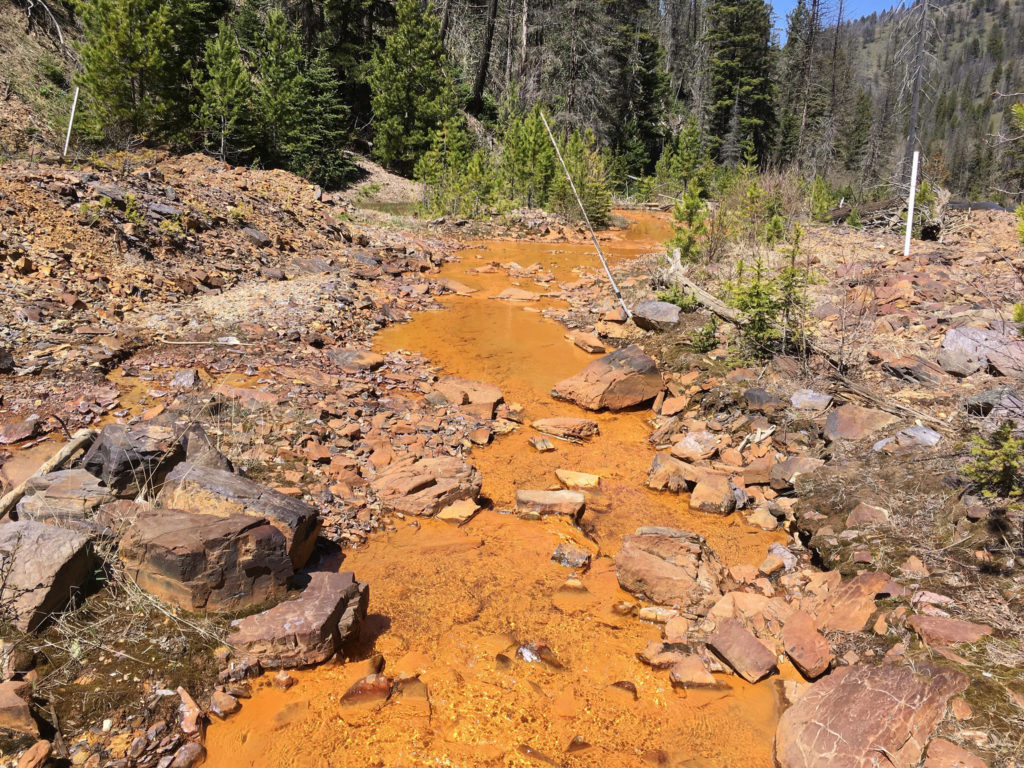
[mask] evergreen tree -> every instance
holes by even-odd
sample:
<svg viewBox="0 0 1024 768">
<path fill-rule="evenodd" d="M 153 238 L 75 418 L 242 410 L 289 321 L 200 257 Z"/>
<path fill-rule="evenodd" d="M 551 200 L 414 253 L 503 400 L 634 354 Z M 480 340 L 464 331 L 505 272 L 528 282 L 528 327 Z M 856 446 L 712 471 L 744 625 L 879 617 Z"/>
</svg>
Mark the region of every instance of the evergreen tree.
<svg viewBox="0 0 1024 768">
<path fill-rule="evenodd" d="M 209 8 L 202 0 L 80 0 L 76 5 L 86 39 L 81 46 L 82 73 L 77 80 L 85 93 L 83 101 L 83 122 L 89 134 L 119 143 L 129 138 L 145 135 L 163 135 L 183 127 L 188 119 L 189 105 L 180 88 L 188 78 L 188 66 L 193 56 L 199 52 Z"/>
<path fill-rule="evenodd" d="M 670 253 L 678 249 L 681 263 L 685 264 L 698 262 L 703 254 L 703 246 L 708 234 L 707 209 L 705 202 L 701 198 L 701 190 L 695 177 L 691 177 L 686 192 L 681 201 L 675 204 L 673 210 L 673 236 L 667 244 Z"/>
<path fill-rule="evenodd" d="M 222 160 L 236 157 L 252 148 L 244 146 L 247 136 L 251 135 L 252 126 L 249 121 L 254 91 L 251 77 L 242 60 L 241 53 L 233 33 L 225 20 L 220 20 L 216 36 L 207 41 L 205 56 L 205 75 L 197 79 L 196 85 L 200 98 L 198 110 L 198 122 L 206 146 Z"/>
<path fill-rule="evenodd" d="M 414 177 L 424 185 L 424 208 L 428 213 L 436 215 L 458 215 L 463 213 L 466 192 L 475 193 L 469 190 L 465 176 L 470 159 L 474 154 L 473 141 L 466 127 L 464 119 L 459 116 L 448 119 L 434 132 L 430 149 L 421 156 L 416 165 Z"/>
<path fill-rule="evenodd" d="M 311 62 L 304 79 L 308 89 L 307 108 L 302 116 L 301 131 L 291 150 L 288 168 L 308 179 L 332 189 L 342 186 L 353 170 L 353 165 L 345 150 L 352 138 L 349 126 L 349 112 L 341 99 L 342 85 L 336 77 L 327 51 L 322 48 Z"/>
<path fill-rule="evenodd" d="M 774 89 L 771 77 L 772 60 L 770 7 L 762 0 L 709 0 L 706 11 L 708 30 L 705 37 L 709 50 L 709 75 L 708 124 L 710 134 L 722 144 L 732 132 L 732 143 L 741 145 L 748 140 L 752 142 L 758 158 L 763 161 L 772 147 L 773 132 L 775 128 Z"/>
<path fill-rule="evenodd" d="M 513 202 L 530 207 L 541 206 L 546 203 L 551 183 L 556 171 L 557 159 L 541 119 L 541 107 L 536 105 L 525 115 L 507 118 L 499 172 L 505 196 Z"/>
<path fill-rule="evenodd" d="M 268 11 L 264 30 L 259 41 L 255 64 L 257 81 L 255 102 L 259 119 L 259 147 L 264 160 L 275 165 L 287 165 L 287 161 L 302 140 L 301 135 L 305 128 L 304 119 L 308 106 L 307 81 L 302 71 L 303 55 L 299 36 L 281 10 L 275 6 Z"/>
<path fill-rule="evenodd" d="M 705 197 L 709 194 L 711 163 L 704 145 L 696 118 L 692 117 L 686 121 L 673 139 L 666 143 L 655 170 L 658 181 L 667 187 L 671 196 L 678 194 L 689 188 L 691 182 L 695 183 L 698 196 Z"/>
<path fill-rule="evenodd" d="M 394 3 L 389 0 L 320 0 L 323 4 L 326 32 L 323 41 L 336 77 L 340 84 L 340 95 L 343 103 L 360 123 L 370 124 L 371 108 L 371 92 L 368 79 L 374 54 L 383 44 L 383 33 L 394 24 Z"/>
<path fill-rule="evenodd" d="M 382 164 L 399 173 L 410 174 L 420 157 L 430 148 L 433 133 L 444 121 L 452 118 L 455 112 L 454 95 L 448 77 L 446 56 L 439 35 L 439 22 L 431 7 L 421 12 L 418 0 L 398 0 L 396 26 L 385 42 L 383 49 L 374 55 L 369 82 L 371 90 L 375 129 L 374 154 Z"/>
<path fill-rule="evenodd" d="M 606 165 L 592 131 L 572 131 L 561 148 L 562 156 L 591 224 L 596 227 L 606 225 L 610 211 L 611 195 L 608 186 Z M 550 209 L 572 220 L 579 220 L 581 216 L 579 206 L 560 165 L 553 177 L 549 199 Z"/>
</svg>

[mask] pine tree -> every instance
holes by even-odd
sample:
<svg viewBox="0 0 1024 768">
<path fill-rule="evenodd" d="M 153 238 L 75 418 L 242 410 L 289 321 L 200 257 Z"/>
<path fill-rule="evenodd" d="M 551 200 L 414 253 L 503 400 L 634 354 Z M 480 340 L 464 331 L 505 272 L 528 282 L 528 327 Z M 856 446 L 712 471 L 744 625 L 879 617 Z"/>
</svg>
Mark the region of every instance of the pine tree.
<svg viewBox="0 0 1024 768">
<path fill-rule="evenodd" d="M 186 80 L 186 69 L 200 37 L 196 29 L 207 14 L 206 5 L 196 0 L 80 0 L 76 6 L 82 22 L 85 40 L 81 47 L 82 73 L 77 80 L 84 90 L 83 122 L 89 134 L 119 143 L 132 137 L 166 133 L 184 125 L 188 118 L 189 104 L 182 96 L 181 86 Z"/>
<path fill-rule="evenodd" d="M 198 122 L 206 145 L 222 160 L 232 159 L 252 148 L 244 146 L 252 128 L 249 120 L 254 92 L 251 77 L 243 63 L 239 47 L 232 31 L 224 19 L 218 25 L 216 36 L 207 41 L 205 57 L 205 75 L 197 79 L 196 86 L 200 96 L 198 111 Z"/>
<path fill-rule="evenodd" d="M 670 195 L 674 195 L 688 189 L 692 180 L 696 185 L 698 195 L 703 197 L 709 194 L 711 164 L 700 133 L 700 128 L 695 118 L 691 116 L 683 125 L 673 139 L 666 143 L 655 170 L 659 182 L 665 185 Z"/>
<path fill-rule="evenodd" d="M 265 27 L 259 43 L 255 64 L 257 74 L 256 103 L 259 122 L 259 147 L 264 160 L 275 165 L 286 165 L 288 159 L 301 141 L 301 134 L 305 127 L 303 123 L 308 106 L 307 81 L 302 71 L 303 54 L 298 34 L 278 7 L 272 7 L 267 13 Z"/>
<path fill-rule="evenodd" d="M 708 123 L 710 135 L 722 143 L 732 134 L 732 143 L 741 145 L 748 140 L 752 141 L 757 157 L 764 161 L 772 147 L 772 138 L 775 127 L 774 88 L 771 77 L 772 62 L 770 9 L 764 0 L 709 0 L 706 12 L 708 28 L 705 38 L 709 48 L 709 78 Z"/>
<path fill-rule="evenodd" d="M 327 50 L 321 49 L 311 63 L 304 77 L 308 88 L 307 107 L 302 117 L 302 126 L 298 139 L 294 142 L 289 159 L 289 167 L 292 171 L 328 188 L 335 189 L 343 185 L 352 172 L 354 167 L 344 150 L 352 139 L 349 124 L 349 112 L 340 97 L 342 85 L 336 77 Z"/>
<path fill-rule="evenodd" d="M 673 210 L 673 238 L 667 243 L 670 253 L 678 249 L 680 260 L 683 264 L 695 263 L 700 260 L 704 243 L 708 234 L 707 211 L 706 204 L 701 198 L 701 190 L 695 177 L 691 177 L 686 192 L 681 201 L 675 204 Z"/>
<path fill-rule="evenodd" d="M 571 176 L 591 224 L 596 227 L 606 225 L 609 216 L 611 196 L 608 186 L 606 165 L 592 131 L 572 131 L 561 148 L 562 157 Z M 554 176 L 549 197 L 549 208 L 570 219 L 578 221 L 581 217 L 579 206 L 560 166 Z"/>
<path fill-rule="evenodd" d="M 541 107 L 537 104 L 525 115 L 507 118 L 499 171 L 504 194 L 510 201 L 530 207 L 541 206 L 546 203 L 557 161 L 550 141 L 541 119 Z"/>
<path fill-rule="evenodd" d="M 396 27 L 386 40 L 383 49 L 374 55 L 369 82 L 371 88 L 375 127 L 374 154 L 384 166 L 406 175 L 413 171 L 417 162 L 430 147 L 433 133 L 446 120 L 451 119 L 455 111 L 454 96 L 448 77 L 446 56 L 439 35 L 439 22 L 431 7 L 421 12 L 418 0 L 398 0 Z"/>
<path fill-rule="evenodd" d="M 415 176 L 424 186 L 424 209 L 432 215 L 462 215 L 465 211 L 467 195 L 476 195 L 477 191 L 469 188 L 470 184 L 466 177 L 471 158 L 475 156 L 473 141 L 466 127 L 464 119 L 459 116 L 447 120 L 434 132 L 430 149 L 416 163 Z M 481 161 L 477 158 L 477 171 Z"/>
</svg>

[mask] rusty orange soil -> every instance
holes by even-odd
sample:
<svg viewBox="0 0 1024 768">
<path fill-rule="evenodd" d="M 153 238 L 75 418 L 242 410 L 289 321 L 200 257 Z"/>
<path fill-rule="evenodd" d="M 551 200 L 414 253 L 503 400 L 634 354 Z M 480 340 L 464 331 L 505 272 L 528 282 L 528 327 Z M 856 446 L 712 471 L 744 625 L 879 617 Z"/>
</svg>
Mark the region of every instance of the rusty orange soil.
<svg viewBox="0 0 1024 768">
<path fill-rule="evenodd" d="M 484 493 L 494 504 L 460 529 L 433 520 L 398 522 L 398 532 L 376 536 L 365 549 L 347 551 L 341 567 L 371 585 L 370 612 L 358 661 L 295 673 L 300 682 L 287 692 L 273 689 L 264 678 L 238 715 L 209 728 L 209 764 L 221 768 L 338 768 L 342 766 L 716 766 L 763 768 L 768 765 L 776 720 L 775 684 L 751 685 L 724 675 L 715 690 L 674 690 L 665 671 L 654 672 L 635 658 L 649 640 L 660 639 L 660 627 L 614 613 L 613 605 L 633 598 L 619 589 L 611 559 L 623 535 L 642 525 L 668 525 L 699 531 L 728 563 L 761 563 L 769 544 L 784 537 L 750 528 L 738 514 L 723 518 L 691 512 L 682 497 L 652 493 L 642 486 L 653 452 L 647 443 L 649 411 L 593 415 L 549 397 L 551 386 L 594 359 L 565 340 L 565 328 L 537 313 L 538 303 L 514 304 L 489 298 L 510 285 L 507 273 L 473 274 L 468 270 L 491 261 L 542 264 L 560 280 L 572 279 L 573 269 L 594 269 L 596 259 L 588 246 L 554 243 L 496 242 L 476 245 L 442 274 L 479 290 L 470 296 L 447 297 L 447 311 L 418 314 L 411 323 L 389 329 L 378 337 L 379 349 L 421 352 L 446 373 L 499 385 L 508 400 L 524 404 L 528 420 L 550 415 L 587 416 L 599 420 L 601 436 L 582 446 L 557 441 L 556 451 L 540 455 L 528 445 L 529 427 L 503 437 L 469 457 L 484 475 Z M 561 521 L 528 522 L 508 514 L 516 488 L 554 486 L 556 467 L 601 475 L 601 489 L 589 495 L 584 527 L 594 538 Z M 396 696 L 378 710 L 352 710 L 338 704 L 347 687 L 370 670 L 364 658 L 381 653 L 387 675 L 420 677 L 430 697 Z M 667 218 L 651 214 L 629 214 L 635 225 L 604 243 L 613 261 L 657 248 L 667 236 Z M 565 584 L 572 572 L 550 560 L 555 547 L 565 539 L 589 549 L 596 557 L 580 588 Z M 516 658 L 518 645 L 546 642 L 561 667 Z M 590 746 L 569 751 L 574 738 Z M 636 696 L 616 684 L 624 682 L 635 686 Z"/>
</svg>

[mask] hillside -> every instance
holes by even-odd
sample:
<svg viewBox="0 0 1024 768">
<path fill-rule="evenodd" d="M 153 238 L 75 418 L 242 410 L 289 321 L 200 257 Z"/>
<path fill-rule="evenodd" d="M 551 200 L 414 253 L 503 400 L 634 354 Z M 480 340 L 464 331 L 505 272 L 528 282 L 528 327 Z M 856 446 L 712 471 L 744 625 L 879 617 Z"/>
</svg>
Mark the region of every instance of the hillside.
<svg viewBox="0 0 1024 768">
<path fill-rule="evenodd" d="M 979 200 L 1005 199 L 1003 177 L 1021 167 L 1021 156 L 1011 154 L 1003 138 L 1013 130 L 1009 122 L 1009 106 L 1020 100 L 1024 85 L 1024 3 L 1019 0 L 965 0 L 957 2 L 936 2 L 929 13 L 928 58 L 925 71 L 920 129 L 926 176 L 935 182 L 948 187 L 957 195 Z M 853 21 L 845 25 L 856 85 L 870 93 L 876 115 L 884 109 L 887 98 L 895 101 L 895 118 L 890 140 L 898 153 L 906 134 L 906 115 L 911 95 L 901 82 L 905 76 L 908 39 L 917 18 L 909 9 L 895 9 Z"/>
</svg>

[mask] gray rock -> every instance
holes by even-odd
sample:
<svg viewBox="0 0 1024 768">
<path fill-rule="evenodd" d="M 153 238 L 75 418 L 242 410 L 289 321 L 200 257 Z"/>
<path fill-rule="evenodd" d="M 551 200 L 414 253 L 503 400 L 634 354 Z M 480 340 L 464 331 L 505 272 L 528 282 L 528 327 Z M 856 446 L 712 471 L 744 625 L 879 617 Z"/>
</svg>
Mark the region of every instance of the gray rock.
<svg viewBox="0 0 1024 768">
<path fill-rule="evenodd" d="M 254 227 L 249 226 L 242 229 L 242 233 L 248 240 L 258 247 L 262 248 L 269 247 L 272 242 L 268 236 Z"/>
<path fill-rule="evenodd" d="M 96 560 L 88 536 L 84 533 L 28 520 L 0 524 L 0 559 L 8 573 L 0 589 L 0 603 L 7 607 L 16 626 L 24 631 L 34 631 L 46 624 L 51 617 L 59 613 L 85 592 L 91 581 Z"/>
<path fill-rule="evenodd" d="M 829 395 L 821 393 L 808 389 L 804 389 L 795 391 L 791 397 L 791 402 L 794 407 L 800 410 L 813 411 L 823 411 L 831 405 L 833 398 Z"/>
<path fill-rule="evenodd" d="M 915 447 L 933 447 L 940 442 L 942 435 L 936 431 L 924 426 L 914 426 L 900 431 L 897 435 L 881 440 L 874 444 L 873 450 L 877 452 L 885 450 L 891 451 Z"/>
<path fill-rule="evenodd" d="M 667 302 L 655 300 L 650 300 L 638 303 L 632 310 L 633 319 L 637 326 L 645 330 L 660 331 L 669 331 L 677 329 L 680 323 L 680 309 L 677 305 Z"/>
<path fill-rule="evenodd" d="M 16 509 L 17 518 L 64 524 L 88 522 L 92 520 L 100 506 L 113 500 L 115 496 L 104 482 L 84 469 L 72 469 L 53 472 L 28 479 L 25 496 L 18 503 Z"/>
<path fill-rule="evenodd" d="M 170 426 L 150 423 L 128 426 L 114 424 L 105 426 L 81 462 L 82 468 L 99 478 L 116 494 L 126 497 L 136 497 L 142 490 L 157 486 L 163 474 L 175 463 L 184 457 L 184 450 L 174 428 Z"/>
<path fill-rule="evenodd" d="M 968 375 L 983 367 L 988 367 L 996 374 L 1018 378 L 1024 377 L 1024 341 L 1017 335 L 1001 331 L 970 327 L 959 327 L 947 331 L 942 343 L 942 351 L 939 358 L 939 364 L 948 372 L 963 376 Z"/>
<path fill-rule="evenodd" d="M 7 374 L 12 373 L 15 367 L 15 360 L 11 352 L 7 348 L 0 347 L 0 374 Z"/>
<path fill-rule="evenodd" d="M 556 562 L 566 567 L 578 569 L 585 568 L 590 565 L 591 557 L 590 552 L 574 544 L 566 542 L 561 542 L 552 555 L 551 559 Z"/>
</svg>

